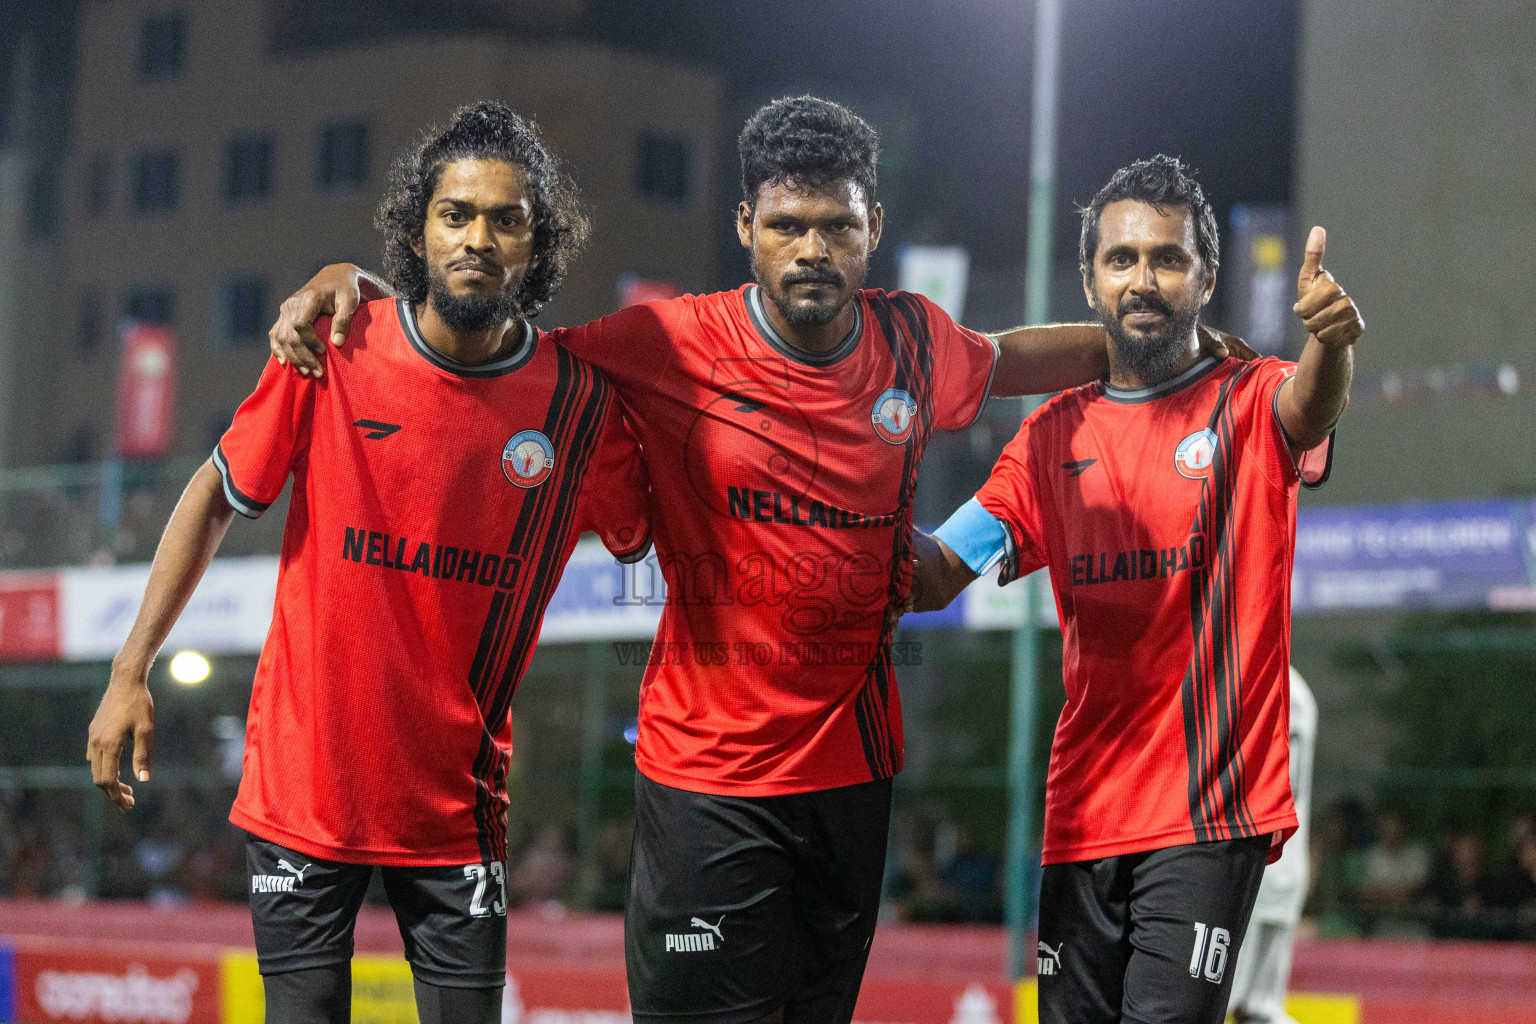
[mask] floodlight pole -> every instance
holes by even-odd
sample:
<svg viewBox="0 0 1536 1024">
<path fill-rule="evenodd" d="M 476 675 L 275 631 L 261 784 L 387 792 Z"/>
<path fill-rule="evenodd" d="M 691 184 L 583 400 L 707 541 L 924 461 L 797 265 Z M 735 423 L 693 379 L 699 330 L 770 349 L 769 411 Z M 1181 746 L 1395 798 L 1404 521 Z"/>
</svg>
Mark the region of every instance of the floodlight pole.
<svg viewBox="0 0 1536 1024">
<path fill-rule="evenodd" d="M 1034 745 L 1037 712 L 1039 647 L 1038 611 L 1041 601 L 1037 580 L 1031 577 L 1018 584 L 1023 588 L 1022 621 L 1014 631 L 1012 649 L 1010 737 L 1007 780 L 1009 812 L 1006 864 L 1005 919 L 1009 936 L 1009 972 L 1013 979 L 1024 978 L 1029 962 L 1028 935 L 1035 913 L 1037 863 L 1033 847 L 1036 781 L 1033 777 Z M 1046 323 L 1050 318 L 1056 154 L 1057 100 L 1062 0 L 1036 0 L 1031 130 L 1030 188 L 1027 244 L 1025 322 L 1031 325 Z M 1025 398 L 1025 416 L 1040 403 L 1037 397 Z"/>
</svg>

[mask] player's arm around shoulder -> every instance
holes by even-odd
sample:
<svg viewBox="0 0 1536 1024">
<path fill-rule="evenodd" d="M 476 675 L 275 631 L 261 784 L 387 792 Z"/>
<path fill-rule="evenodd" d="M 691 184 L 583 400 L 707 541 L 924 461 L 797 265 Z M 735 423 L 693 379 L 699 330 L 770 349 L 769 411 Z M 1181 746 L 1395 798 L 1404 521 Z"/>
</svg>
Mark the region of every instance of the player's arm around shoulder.
<svg viewBox="0 0 1536 1024">
<path fill-rule="evenodd" d="M 324 375 L 325 346 L 318 335 L 325 330 L 332 345 L 339 348 L 347 338 L 353 316 L 364 302 L 391 297 L 395 293 L 382 279 L 352 264 L 332 264 L 323 268 L 281 304 L 278 319 L 269 331 L 269 346 L 273 356 L 282 364 L 303 376 L 318 378 Z M 326 316 L 331 318 L 327 324 L 320 321 Z"/>
<path fill-rule="evenodd" d="M 109 686 L 88 729 L 87 759 L 92 769 L 93 780 L 111 802 L 126 810 L 135 804 L 132 787 L 119 781 L 119 763 L 123 746 L 131 739 L 133 746 L 132 766 L 135 780 L 149 781 L 153 732 L 153 701 L 148 688 L 148 673 L 158 652 L 205 571 L 233 518 L 234 509 L 225 496 L 223 477 L 210 459 L 196 471 L 179 501 L 157 549 L 142 603 L 125 644 L 112 662 Z"/>
<path fill-rule="evenodd" d="M 1311 228 L 1298 281 L 1298 300 L 1293 309 L 1306 325 L 1309 336 L 1293 377 L 1281 385 L 1275 406 L 1293 452 L 1309 451 L 1327 440 L 1348 403 L 1353 367 L 1352 347 L 1364 331 L 1364 321 L 1352 298 L 1322 265 L 1327 237 L 1323 227 Z"/>
<path fill-rule="evenodd" d="M 1015 397 L 1065 391 L 1106 377 L 1109 372 L 1108 333 L 1098 323 L 1065 323 L 1015 328 L 989 335 L 999 347 L 998 361 L 990 392 L 993 397 Z M 1219 359 L 1231 356 L 1247 361 L 1258 358 L 1258 354 L 1239 338 L 1202 324 L 1198 328 L 1201 353 Z"/>
</svg>

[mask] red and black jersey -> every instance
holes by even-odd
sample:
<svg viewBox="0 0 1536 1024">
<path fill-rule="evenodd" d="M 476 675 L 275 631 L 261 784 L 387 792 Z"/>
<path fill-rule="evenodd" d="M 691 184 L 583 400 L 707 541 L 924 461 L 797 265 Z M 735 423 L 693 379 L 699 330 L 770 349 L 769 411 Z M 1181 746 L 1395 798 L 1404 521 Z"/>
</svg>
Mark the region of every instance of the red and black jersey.
<svg viewBox="0 0 1536 1024">
<path fill-rule="evenodd" d="M 505 858 L 505 780 L 511 748 L 510 701 L 537 640 L 542 615 L 580 532 L 595 529 L 615 556 L 635 561 L 648 551 L 648 501 L 643 473 L 610 384 L 599 372 L 525 325 L 522 342 L 510 356 L 469 366 L 442 356 L 422 339 L 409 304 L 386 299 L 359 309 L 345 347 L 331 351 L 323 379 L 305 379 L 271 361 L 213 455 L 229 502 L 246 517 L 260 515 L 293 477 L 273 620 L 257 668 L 247 727 L 244 772 L 230 820 L 261 837 L 317 857 L 347 862 L 423 866 L 489 861 Z"/>
<path fill-rule="evenodd" d="M 902 764 L 902 733 L 891 638 L 883 628 L 885 606 L 909 585 L 911 518 L 918 466 L 932 430 L 964 428 L 983 405 L 998 351 L 991 339 L 959 327 L 937 306 L 918 295 L 868 290 L 857 294 L 855 327 L 833 351 L 815 355 L 796 349 L 772 330 L 756 285 L 733 291 L 640 304 L 584 326 L 553 332 L 556 340 L 611 375 L 641 444 L 654 494 L 653 527 L 668 596 L 642 688 L 637 764 L 647 778 L 675 788 L 715 794 L 773 795 L 833 788 L 892 776 Z"/>
<path fill-rule="evenodd" d="M 976 498 L 1006 529 L 1015 548 L 1004 562 L 1004 580 L 1048 565 L 1060 613 L 1066 704 L 1055 733 L 1047 782 L 1044 863 L 1079 861 L 1210 840 L 1277 834 L 1276 849 L 1296 827 L 1288 774 L 1288 671 L 1290 648 L 1290 588 L 1298 484 L 1332 445 L 1309 452 L 1302 467 L 1293 459 L 1276 411 L 1279 387 L 1294 371 L 1293 363 L 1204 359 L 1170 382 L 1134 393 L 1095 383 L 1058 395 L 1026 419 Z"/>
</svg>

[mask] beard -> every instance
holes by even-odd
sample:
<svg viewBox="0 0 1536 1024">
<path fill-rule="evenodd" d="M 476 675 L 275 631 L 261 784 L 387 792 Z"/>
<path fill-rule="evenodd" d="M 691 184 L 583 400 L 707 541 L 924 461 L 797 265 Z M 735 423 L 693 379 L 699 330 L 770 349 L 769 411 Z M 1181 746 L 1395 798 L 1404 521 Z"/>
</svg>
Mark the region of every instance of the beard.
<svg viewBox="0 0 1536 1024">
<path fill-rule="evenodd" d="M 462 296 L 453 294 L 443 273 L 435 267 L 428 267 L 428 301 L 447 328 L 456 332 L 472 332 L 489 330 L 522 313 L 517 297 L 522 283 L 520 277 L 513 277 L 499 293 L 492 295 L 467 294 Z"/>
<path fill-rule="evenodd" d="M 822 327 L 832 322 L 848 304 L 852 296 L 862 285 L 867 267 L 861 268 L 857 278 L 848 290 L 846 276 L 835 268 L 813 269 L 798 269 L 785 274 L 779 279 L 777 290 L 768 286 L 754 251 L 751 256 L 751 268 L 755 279 L 786 322 L 798 327 Z M 804 283 L 819 283 L 836 290 L 836 295 L 826 300 L 809 304 L 791 302 L 787 293 L 791 286 Z"/>
<path fill-rule="evenodd" d="M 1131 296 L 1123 299 L 1111 315 L 1100 309 L 1100 319 L 1120 359 L 1148 386 L 1156 385 L 1174 376 L 1188 351 L 1188 340 L 1199 319 L 1200 308 L 1177 309 L 1158 296 Z M 1157 312 L 1163 314 L 1163 324 L 1155 330 L 1144 331 L 1127 329 L 1123 318 L 1135 312 Z"/>
</svg>

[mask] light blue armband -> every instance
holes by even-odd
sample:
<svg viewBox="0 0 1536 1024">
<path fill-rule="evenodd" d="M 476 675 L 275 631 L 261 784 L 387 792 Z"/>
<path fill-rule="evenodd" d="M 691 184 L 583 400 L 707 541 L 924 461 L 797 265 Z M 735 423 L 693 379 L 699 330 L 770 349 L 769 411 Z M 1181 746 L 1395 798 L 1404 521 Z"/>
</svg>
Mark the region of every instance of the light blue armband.
<svg viewBox="0 0 1536 1024">
<path fill-rule="evenodd" d="M 1010 546 L 1008 533 L 1004 526 L 973 497 L 961 506 L 934 532 L 934 536 L 943 541 L 978 576 L 985 574 L 1007 554 Z"/>
</svg>

